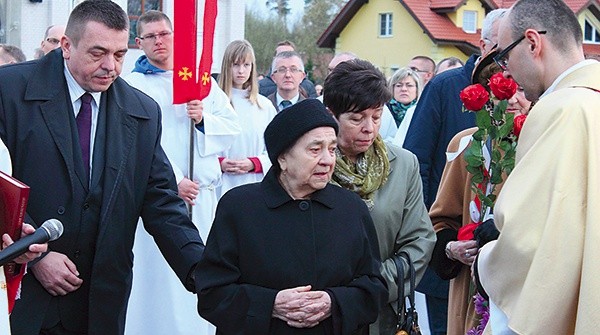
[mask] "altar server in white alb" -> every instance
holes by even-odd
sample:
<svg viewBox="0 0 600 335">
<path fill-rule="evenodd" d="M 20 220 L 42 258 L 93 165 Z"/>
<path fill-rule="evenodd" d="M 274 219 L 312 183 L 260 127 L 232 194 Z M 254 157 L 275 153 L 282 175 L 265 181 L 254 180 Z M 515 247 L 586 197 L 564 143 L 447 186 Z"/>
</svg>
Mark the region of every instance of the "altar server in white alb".
<svg viewBox="0 0 600 335">
<path fill-rule="evenodd" d="M 185 104 L 173 105 L 173 31 L 171 21 L 163 12 L 149 11 L 138 18 L 136 43 L 146 54 L 138 59 L 133 72 L 124 78 L 132 85 L 141 90 L 158 102 L 161 108 L 163 130 L 161 143 L 173 168 L 178 185 L 179 194 L 193 209 L 193 219 L 203 240 L 207 239 L 217 203 L 217 191 L 221 178 L 218 154 L 228 149 L 240 131 L 237 116 L 224 92 L 213 82 L 209 95 L 201 101 L 195 100 Z M 193 335 L 214 334 L 214 327 L 197 316 L 195 297 L 184 289 L 162 258 L 150 236 L 138 227 L 134 248 L 133 286 L 127 316 L 125 334 L 164 334 Z M 194 150 L 194 163 L 193 180 L 188 179 L 190 137 L 190 118 L 196 122 Z"/>
<path fill-rule="evenodd" d="M 233 187 L 249 183 L 260 182 L 263 178 L 265 172 L 269 170 L 271 163 L 268 157 L 264 141 L 264 131 L 277 112 L 271 102 L 265 97 L 259 94 L 254 50 L 249 42 L 245 40 L 237 40 L 230 43 L 226 49 L 224 54 L 219 82 L 221 89 L 228 95 L 235 110 L 238 115 L 242 129 L 230 149 L 224 152 L 220 158 L 221 168 L 223 175 L 220 196 Z"/>
</svg>

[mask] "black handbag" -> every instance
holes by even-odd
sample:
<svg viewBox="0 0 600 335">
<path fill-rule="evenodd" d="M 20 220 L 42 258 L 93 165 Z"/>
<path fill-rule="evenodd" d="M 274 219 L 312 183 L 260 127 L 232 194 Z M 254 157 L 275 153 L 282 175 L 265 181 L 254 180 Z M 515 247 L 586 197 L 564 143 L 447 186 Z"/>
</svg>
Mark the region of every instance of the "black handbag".
<svg viewBox="0 0 600 335">
<path fill-rule="evenodd" d="M 406 252 L 401 252 L 396 254 L 393 258 L 396 265 L 398 274 L 397 278 L 398 294 L 397 306 L 398 310 L 396 331 L 395 335 L 422 335 L 418 324 L 418 315 L 415 306 L 414 300 L 416 283 L 415 285 L 415 270 L 408 253 Z M 410 291 L 406 298 L 404 296 L 404 266 L 402 261 L 402 257 L 406 260 L 409 267 Z M 408 299 L 408 306 L 405 304 Z"/>
</svg>

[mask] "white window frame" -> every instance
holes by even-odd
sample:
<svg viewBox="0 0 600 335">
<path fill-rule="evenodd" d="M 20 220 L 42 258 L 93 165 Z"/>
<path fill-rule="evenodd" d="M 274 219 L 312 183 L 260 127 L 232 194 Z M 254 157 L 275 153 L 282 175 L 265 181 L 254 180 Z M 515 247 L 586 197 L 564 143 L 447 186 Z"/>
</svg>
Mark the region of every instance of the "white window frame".
<svg viewBox="0 0 600 335">
<path fill-rule="evenodd" d="M 591 21 L 586 18 L 584 21 L 584 42 L 588 44 L 600 44 L 600 38 L 598 30 Z M 592 28 L 591 33 L 592 39 L 587 39 L 586 36 L 586 26 L 588 25 Z"/>
<path fill-rule="evenodd" d="M 380 13 L 379 16 L 379 24 L 378 29 L 379 33 L 379 37 L 392 37 L 393 35 L 392 25 L 393 21 L 393 17 L 392 13 Z"/>
<path fill-rule="evenodd" d="M 476 33 L 477 31 L 477 12 L 475 11 L 465 10 L 463 13 L 463 20 L 462 24 L 463 30 L 467 33 Z"/>
</svg>

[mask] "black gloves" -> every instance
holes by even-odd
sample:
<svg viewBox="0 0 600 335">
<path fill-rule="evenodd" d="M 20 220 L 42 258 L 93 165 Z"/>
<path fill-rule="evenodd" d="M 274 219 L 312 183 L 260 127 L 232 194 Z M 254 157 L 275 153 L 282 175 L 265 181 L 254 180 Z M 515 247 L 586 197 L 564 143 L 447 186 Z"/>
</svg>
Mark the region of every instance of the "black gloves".
<svg viewBox="0 0 600 335">
<path fill-rule="evenodd" d="M 500 233 L 496 228 L 495 224 L 493 219 L 488 219 L 479 225 L 474 231 L 474 238 L 477 242 L 480 249 L 482 247 L 489 242 L 497 239 Z"/>
</svg>

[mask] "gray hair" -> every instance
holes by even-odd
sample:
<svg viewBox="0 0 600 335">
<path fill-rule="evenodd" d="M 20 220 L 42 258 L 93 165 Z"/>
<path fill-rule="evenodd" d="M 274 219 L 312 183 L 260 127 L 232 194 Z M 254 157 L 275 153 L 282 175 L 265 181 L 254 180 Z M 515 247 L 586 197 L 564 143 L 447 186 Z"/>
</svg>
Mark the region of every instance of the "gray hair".
<svg viewBox="0 0 600 335">
<path fill-rule="evenodd" d="M 9 63 L 14 62 L 18 63 L 26 61 L 26 57 L 20 48 L 16 46 L 5 44 L 0 44 L 0 59 L 5 63 Z"/>
<path fill-rule="evenodd" d="M 389 81 L 388 86 L 390 92 L 393 98 L 394 92 L 394 85 L 398 83 L 408 77 L 412 77 L 416 84 L 417 88 L 417 101 L 420 96 L 422 92 L 423 86 L 422 80 L 419 74 L 415 71 L 407 67 L 404 67 L 397 70 L 392 76 Z"/>
<path fill-rule="evenodd" d="M 273 59 L 271 68 L 271 72 L 274 72 L 276 69 L 276 63 L 281 59 L 287 59 L 296 57 L 299 59 L 300 65 L 300 70 L 304 72 L 304 64 L 300 54 L 294 51 L 285 51 L 276 55 Z"/>
<path fill-rule="evenodd" d="M 334 58 L 343 56 L 347 56 L 348 58 L 355 59 L 359 58 L 355 53 L 348 51 L 342 51 L 344 52 L 339 52 L 334 55 Z"/>
<path fill-rule="evenodd" d="M 493 41 L 491 40 L 493 28 L 494 23 L 504 15 L 509 9 L 503 8 L 499 8 L 501 9 L 496 9 L 489 12 L 484 19 L 482 25 L 481 34 L 481 38 L 489 40 L 495 43 L 498 41 Z"/>
</svg>

